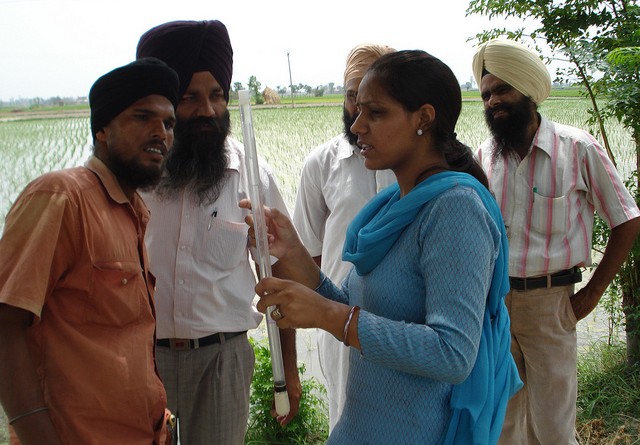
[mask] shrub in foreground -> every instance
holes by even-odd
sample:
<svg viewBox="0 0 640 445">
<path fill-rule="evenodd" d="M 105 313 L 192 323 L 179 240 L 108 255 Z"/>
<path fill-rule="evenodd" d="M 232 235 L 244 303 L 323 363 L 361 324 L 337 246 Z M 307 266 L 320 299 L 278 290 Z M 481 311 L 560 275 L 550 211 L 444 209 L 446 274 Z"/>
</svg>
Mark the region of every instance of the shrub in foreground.
<svg viewBox="0 0 640 445">
<path fill-rule="evenodd" d="M 255 351 L 256 361 L 251 389 L 250 402 L 249 424 L 247 433 L 245 437 L 245 444 L 285 444 L 289 445 L 316 444 L 324 444 L 328 436 L 328 409 L 325 400 L 326 390 L 314 377 L 304 379 L 305 368 L 304 364 L 300 364 L 298 368 L 301 380 L 302 394 L 299 411 L 296 417 L 286 427 L 281 427 L 270 414 L 273 397 L 273 387 L 271 359 L 267 340 L 255 341 L 251 339 Z"/>
</svg>

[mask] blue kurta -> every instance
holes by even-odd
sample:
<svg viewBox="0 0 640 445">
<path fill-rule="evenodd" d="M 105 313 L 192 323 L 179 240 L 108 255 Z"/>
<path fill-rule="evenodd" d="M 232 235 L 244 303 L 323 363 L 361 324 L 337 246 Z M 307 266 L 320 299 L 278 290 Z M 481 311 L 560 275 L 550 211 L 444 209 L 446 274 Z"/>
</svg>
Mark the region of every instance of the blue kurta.
<svg viewBox="0 0 640 445">
<path fill-rule="evenodd" d="M 317 290 L 327 297 L 361 307 L 358 329 L 362 352 L 351 350 L 346 404 L 343 415 L 329 438 L 328 444 L 405 443 L 438 444 L 442 442 L 452 418 L 451 397 L 454 386 L 466 380 L 474 367 L 480 346 L 489 292 L 494 274 L 494 267 L 503 243 L 502 233 L 475 190 L 465 186 L 454 186 L 424 204 L 375 267 L 361 275 L 352 270 L 340 290 L 326 278 Z"/>
</svg>

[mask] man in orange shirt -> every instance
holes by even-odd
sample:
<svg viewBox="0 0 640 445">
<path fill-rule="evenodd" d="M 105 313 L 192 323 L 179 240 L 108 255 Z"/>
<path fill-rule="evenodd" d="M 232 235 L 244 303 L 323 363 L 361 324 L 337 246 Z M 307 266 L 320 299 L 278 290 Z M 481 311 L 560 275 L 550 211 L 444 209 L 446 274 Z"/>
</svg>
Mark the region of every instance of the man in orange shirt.
<svg viewBox="0 0 640 445">
<path fill-rule="evenodd" d="M 109 72 L 97 80 L 90 90 L 91 124 L 94 146 L 93 154 L 84 166 L 48 173 L 32 181 L 20 195 L 7 216 L 4 233 L 0 242 L 0 400 L 12 426 L 12 444 L 113 444 L 144 445 L 164 443 L 166 395 L 154 363 L 155 315 L 153 296 L 155 279 L 149 272 L 143 237 L 150 214 L 136 190 L 154 185 L 159 180 L 167 152 L 172 145 L 178 87 L 178 74 L 158 59 L 142 59 Z"/>
</svg>

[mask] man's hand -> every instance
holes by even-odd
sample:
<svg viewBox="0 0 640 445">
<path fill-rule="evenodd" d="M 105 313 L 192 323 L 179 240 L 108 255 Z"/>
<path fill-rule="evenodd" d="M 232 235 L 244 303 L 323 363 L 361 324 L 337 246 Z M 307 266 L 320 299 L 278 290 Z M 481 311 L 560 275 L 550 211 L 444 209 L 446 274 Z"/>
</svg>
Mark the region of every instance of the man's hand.
<svg viewBox="0 0 640 445">
<path fill-rule="evenodd" d="M 587 286 L 576 293 L 576 294 L 571 297 L 571 306 L 578 322 L 583 319 L 595 309 L 602 295 L 592 291 Z"/>
<path fill-rule="evenodd" d="M 5 304 L 0 304 L 0 400 L 9 419 L 15 419 L 12 426 L 23 445 L 37 445 L 41 444 L 54 445 L 62 445 L 46 408 L 35 366 L 30 354 L 27 342 L 27 331 L 32 322 L 33 315 L 25 310 Z"/>
<path fill-rule="evenodd" d="M 275 406 L 272 406 L 271 415 L 277 419 L 281 426 L 285 426 L 292 421 L 299 411 L 299 407 L 302 394 L 302 389 L 297 369 L 294 371 L 290 369 L 285 369 L 285 376 L 290 408 L 289 413 L 285 416 L 278 416 L 275 410 Z"/>
<path fill-rule="evenodd" d="M 587 316 L 597 305 L 601 297 L 620 269 L 626 258 L 640 230 L 640 217 L 637 217 L 611 229 L 611 234 L 608 241 L 607 246 L 598 266 L 586 286 L 575 294 L 571 299 L 571 303 L 577 320 L 580 320 Z"/>
<path fill-rule="evenodd" d="M 277 419 L 281 426 L 287 425 L 298 414 L 302 391 L 297 366 L 296 333 L 295 329 L 280 329 L 280 335 L 286 384 L 290 407 L 289 413 L 285 416 L 278 416 L 275 410 L 275 402 L 272 404 L 271 415 Z"/>
</svg>

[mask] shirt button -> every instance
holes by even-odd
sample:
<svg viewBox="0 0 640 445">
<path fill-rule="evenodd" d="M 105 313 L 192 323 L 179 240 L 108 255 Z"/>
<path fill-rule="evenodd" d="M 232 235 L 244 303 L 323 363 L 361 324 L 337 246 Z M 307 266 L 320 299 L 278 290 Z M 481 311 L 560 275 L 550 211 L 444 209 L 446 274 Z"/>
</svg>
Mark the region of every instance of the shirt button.
<svg viewBox="0 0 640 445">
<path fill-rule="evenodd" d="M 128 282 L 129 281 L 125 278 L 123 278 L 121 282 L 123 284 L 121 285 L 126 285 Z"/>
<path fill-rule="evenodd" d="M 182 279 L 181 279 L 177 282 L 181 285 L 185 284 L 184 283 L 184 280 Z"/>
</svg>

